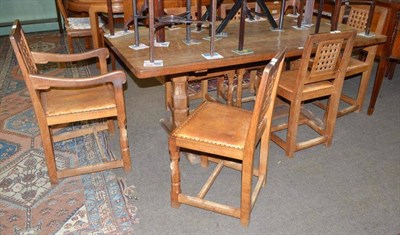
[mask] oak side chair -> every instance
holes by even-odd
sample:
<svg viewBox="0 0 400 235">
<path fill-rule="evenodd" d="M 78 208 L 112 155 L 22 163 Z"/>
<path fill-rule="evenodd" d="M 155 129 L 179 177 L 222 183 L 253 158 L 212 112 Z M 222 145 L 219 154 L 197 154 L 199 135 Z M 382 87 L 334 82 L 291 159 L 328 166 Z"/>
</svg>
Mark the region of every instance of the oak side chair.
<svg viewBox="0 0 400 235">
<path fill-rule="evenodd" d="M 278 85 L 285 55 L 285 48 L 277 54 L 265 68 L 261 80 L 253 112 L 246 110 L 214 102 L 205 101 L 179 126 L 169 136 L 169 148 L 171 160 L 171 207 L 179 207 L 181 203 L 193 206 L 238 218 L 243 226 L 248 226 L 252 209 L 260 190 L 266 183 L 267 165 L 269 145 L 269 139 L 272 115 Z M 181 173 L 179 165 L 180 153 L 181 148 L 201 152 L 201 158 L 202 166 L 207 166 L 209 160 L 217 163 L 216 168 L 197 196 L 189 196 L 181 192 Z M 239 208 L 222 204 L 205 199 L 206 194 L 224 166 L 241 171 L 241 196 Z M 254 154 L 256 146 L 260 142 L 261 149 L 258 169 L 254 169 Z M 253 176 L 258 176 L 258 181 L 253 191 L 252 187 Z"/>
<path fill-rule="evenodd" d="M 50 180 L 52 184 L 57 184 L 59 179 L 84 174 L 122 167 L 127 173 L 131 168 L 131 163 L 127 132 L 123 85 L 126 81 L 126 75 L 121 71 L 107 72 L 106 58 L 110 55 L 106 47 L 78 54 L 57 54 L 37 52 L 31 52 L 19 20 L 15 20 L 9 37 L 30 95 L 40 131 Z M 113 121 L 116 117 L 120 132 L 119 139 L 121 147 L 121 159 L 92 165 L 60 170 L 56 166 L 53 143 L 107 129 L 113 134 L 114 128 Z M 70 62 L 86 60 L 86 59 L 97 58 L 99 62 L 101 75 L 82 78 L 64 78 L 50 77 L 40 74 L 36 64 L 45 64 L 49 62 Z M 54 128 L 75 122 L 98 119 L 106 119 L 108 123 L 100 123 L 99 125 L 80 129 L 74 132 L 67 132 L 57 135 L 53 132 Z"/>
<path fill-rule="evenodd" d="M 74 38 L 84 37 L 86 41 L 86 45 L 85 45 L 87 49 L 90 48 L 91 40 L 92 35 L 91 30 L 90 20 L 89 17 L 69 17 L 68 13 L 64 5 L 63 0 L 57 0 L 57 5 L 60 11 L 63 20 L 67 35 L 67 39 L 69 50 L 70 53 L 74 53 L 73 41 L 73 37 Z M 102 36 L 104 32 L 102 28 L 104 26 L 104 22 L 101 20 L 99 20 L 99 25 L 100 33 Z"/>
<path fill-rule="evenodd" d="M 272 128 L 271 140 L 284 149 L 287 156 L 292 157 L 295 151 L 307 148 L 324 143 L 329 147 L 332 141 L 341 91 L 344 80 L 346 68 L 349 62 L 353 47 L 356 30 L 338 33 L 324 33 L 309 35 L 305 43 L 303 53 L 301 59 L 299 68 L 292 70 L 282 72 L 282 77 L 277 91 L 278 97 L 282 98 L 289 106 L 289 112 L 288 121 L 283 123 L 274 124 Z M 301 112 L 304 101 L 328 97 L 328 106 L 324 116 L 323 125 L 319 125 L 310 115 L 305 115 Z M 319 134 L 318 137 L 297 143 L 298 126 L 305 124 Z M 286 129 L 286 139 L 281 138 L 277 132 Z M 316 49 L 314 56 L 313 49 Z M 310 60 L 313 62 L 310 67 Z M 340 50 L 344 46 L 344 51 Z"/>
<path fill-rule="evenodd" d="M 346 78 L 357 78 L 353 75 L 361 74 L 358 91 L 357 94 L 353 95 L 346 94 L 342 90 L 341 100 L 348 104 L 346 107 L 338 111 L 338 117 L 354 112 L 359 112 L 361 111 L 371 74 L 372 69 L 377 51 L 378 45 L 374 45 L 363 49 L 366 55 L 364 55 L 362 60 L 358 59 L 359 53 L 350 58 L 349 64 L 346 71 Z M 357 31 L 359 33 L 364 33 L 367 23 L 370 7 L 363 5 L 349 4 L 350 9 L 346 24 Z M 378 34 L 382 33 L 387 15 L 387 8 L 376 6 L 374 12 L 371 28 L 371 34 L 374 33 Z M 338 19 L 343 19 L 345 8 L 343 5 Z M 326 110 L 326 105 L 320 102 L 315 102 L 316 105 Z M 345 82 L 344 86 L 346 86 Z"/>
</svg>

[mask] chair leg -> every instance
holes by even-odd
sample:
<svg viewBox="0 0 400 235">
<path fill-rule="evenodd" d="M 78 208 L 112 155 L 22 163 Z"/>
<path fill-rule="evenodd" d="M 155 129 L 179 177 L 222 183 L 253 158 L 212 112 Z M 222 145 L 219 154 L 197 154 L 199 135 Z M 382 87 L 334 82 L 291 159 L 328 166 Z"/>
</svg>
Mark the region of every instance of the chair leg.
<svg viewBox="0 0 400 235">
<path fill-rule="evenodd" d="M 255 70 L 251 70 L 250 73 L 250 80 L 249 84 L 250 90 L 251 93 L 255 93 L 256 92 L 255 87 L 256 89 L 255 80 L 256 82 L 257 71 L 258 73 L 257 69 L 253 69 Z"/>
<path fill-rule="evenodd" d="M 70 54 L 74 53 L 73 42 L 72 37 L 69 35 L 67 35 L 67 40 L 69 51 Z"/>
<path fill-rule="evenodd" d="M 201 167 L 205 168 L 209 166 L 209 164 L 208 157 L 204 155 L 201 155 L 200 157 L 200 161 Z"/>
<path fill-rule="evenodd" d="M 397 60 L 393 60 L 395 61 L 390 61 L 389 64 L 386 75 L 389 80 L 392 80 L 393 78 L 393 77 L 395 70 L 397 62 Z"/>
<path fill-rule="evenodd" d="M 236 106 L 240 108 L 242 107 L 242 94 L 243 90 L 242 89 L 243 83 L 243 79 L 245 71 L 245 69 L 241 69 L 238 71 L 237 78 L 237 84 L 236 95 L 237 93 L 236 100 Z"/>
<path fill-rule="evenodd" d="M 301 105 L 301 101 L 297 100 L 290 104 L 290 110 L 288 124 L 286 142 L 286 147 L 285 152 L 288 157 L 292 157 L 294 152 L 296 151 L 296 140 L 297 134 L 300 115 Z"/>
<path fill-rule="evenodd" d="M 48 127 L 43 127 L 43 126 L 39 129 L 41 130 L 41 134 L 44 151 L 45 155 L 47 168 L 50 181 L 52 185 L 58 184 L 57 169 L 54 152 L 53 143 L 51 139 L 50 128 Z"/>
<path fill-rule="evenodd" d="M 224 77 L 219 77 L 217 80 L 217 97 L 220 98 L 220 97 L 223 98 L 224 96 L 223 97 L 224 87 Z"/>
<path fill-rule="evenodd" d="M 265 180 L 262 183 L 263 188 L 266 184 L 266 180 L 268 167 L 268 162 L 269 144 L 269 140 L 270 133 L 271 132 L 265 131 L 262 136 L 261 138 L 260 145 L 260 154 L 259 167 L 259 171 L 258 176 L 259 178 L 263 176 Z M 266 127 L 266 130 L 270 130 L 270 127 Z"/>
<path fill-rule="evenodd" d="M 326 104 L 324 109 L 325 109 L 324 115 L 323 118 L 323 122 L 326 126 L 328 116 L 329 110 L 331 99 L 331 97 L 329 97 Z"/>
<path fill-rule="evenodd" d="M 230 71 L 226 74 L 227 76 L 226 77 L 224 76 L 218 77 L 217 80 L 217 97 L 225 100 L 227 105 L 232 106 L 233 104 L 233 94 L 235 89 L 234 82 L 235 73 L 234 71 Z M 228 85 L 226 87 L 225 82 L 225 78 L 227 78 Z"/>
<path fill-rule="evenodd" d="M 86 49 L 90 49 L 91 47 L 91 38 L 89 37 L 85 37 L 85 47 Z"/>
<path fill-rule="evenodd" d="M 126 119 L 125 115 L 120 113 L 119 111 L 118 120 L 118 126 L 120 134 L 121 157 L 123 162 L 123 168 L 125 172 L 129 172 L 131 169 L 131 164 L 130 151 L 128 139 L 128 135 L 126 127 Z"/>
<path fill-rule="evenodd" d="M 104 32 L 102 33 L 100 33 L 100 47 L 105 47 Z"/>
<path fill-rule="evenodd" d="M 201 80 L 201 92 L 200 90 L 202 98 L 203 101 L 206 100 L 208 92 L 208 79 L 205 79 Z"/>
<path fill-rule="evenodd" d="M 178 197 L 181 192 L 180 181 L 180 171 L 179 166 L 180 152 L 179 148 L 176 147 L 175 144 L 170 142 L 169 144 L 169 148 L 171 161 L 170 165 L 171 171 L 171 206 L 175 208 L 181 207 L 180 206 L 180 202 L 178 201 Z"/>
<path fill-rule="evenodd" d="M 110 135 L 114 135 L 115 133 L 114 123 L 112 119 L 108 120 L 107 119 L 108 131 Z"/>
<path fill-rule="evenodd" d="M 325 131 L 326 132 L 324 132 L 327 138 L 326 145 L 327 147 L 331 146 L 332 143 L 334 130 L 337 117 L 337 113 L 340 99 L 334 95 L 332 95 L 329 99 L 327 108 L 326 112 Z"/>
<path fill-rule="evenodd" d="M 234 85 L 234 74 L 231 74 L 231 72 L 228 76 L 228 83 L 227 96 L 226 94 L 227 99 L 227 103 L 230 107 L 231 106 L 233 105 L 233 101 Z"/>
<path fill-rule="evenodd" d="M 249 223 L 251 210 L 252 208 L 251 204 L 252 188 L 253 165 L 253 163 L 252 158 L 248 158 L 248 159 L 243 161 L 242 170 L 242 187 L 241 196 L 240 217 L 240 221 L 242 226 L 247 227 Z"/>
<path fill-rule="evenodd" d="M 367 71 L 363 72 L 361 78 L 358 92 L 356 100 L 356 104 L 357 108 L 355 111 L 356 112 L 360 112 L 362 109 L 363 104 L 366 93 L 366 89 L 367 90 L 370 77 L 370 73 L 371 71 L 370 69 Z"/>
<path fill-rule="evenodd" d="M 111 51 L 110 56 L 110 58 L 112 71 L 115 71 L 116 69 L 116 60 L 114 55 Z"/>
</svg>

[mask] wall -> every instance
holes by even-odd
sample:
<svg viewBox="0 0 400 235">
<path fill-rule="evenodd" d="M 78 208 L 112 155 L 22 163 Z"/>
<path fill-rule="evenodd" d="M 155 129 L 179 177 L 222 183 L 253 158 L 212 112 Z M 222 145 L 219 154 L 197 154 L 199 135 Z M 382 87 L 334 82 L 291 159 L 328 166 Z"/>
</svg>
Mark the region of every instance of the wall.
<svg viewBox="0 0 400 235">
<path fill-rule="evenodd" d="M 58 29 L 58 25 L 56 19 L 57 17 L 55 5 L 55 0 L 0 0 L 0 27 L 0 35 L 8 35 L 10 31 L 10 26 L 6 26 L 3 24 L 12 23 L 16 18 L 23 22 L 39 20 L 45 20 L 50 23 L 30 24 L 24 24 L 23 28 L 25 32 L 30 32 L 43 31 L 54 30 Z"/>
</svg>

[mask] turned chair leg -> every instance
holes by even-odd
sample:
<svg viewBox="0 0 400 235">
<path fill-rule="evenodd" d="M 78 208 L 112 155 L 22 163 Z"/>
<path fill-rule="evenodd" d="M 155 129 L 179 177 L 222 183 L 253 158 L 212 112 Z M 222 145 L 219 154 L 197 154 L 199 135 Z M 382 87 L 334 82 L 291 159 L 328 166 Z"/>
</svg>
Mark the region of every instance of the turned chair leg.
<svg viewBox="0 0 400 235">
<path fill-rule="evenodd" d="M 57 169 L 55 158 L 53 143 L 51 139 L 50 128 L 45 126 L 45 127 L 40 128 L 41 132 L 42 142 L 44 150 L 46 162 L 48 173 L 49 178 L 52 185 L 58 184 Z"/>
<path fill-rule="evenodd" d="M 169 149 L 171 157 L 171 161 L 170 165 L 171 171 L 171 206 L 175 208 L 181 207 L 180 206 L 180 202 L 178 201 L 178 197 L 181 192 L 180 183 L 180 171 L 179 167 L 180 151 L 175 145 L 170 143 Z"/>
<path fill-rule="evenodd" d="M 118 126 L 120 134 L 120 142 L 121 152 L 121 156 L 123 163 L 123 168 L 125 172 L 129 172 L 131 169 L 131 164 L 130 151 L 128 139 L 128 135 L 126 125 L 126 119 L 125 115 L 121 114 L 119 114 L 118 117 Z"/>
</svg>

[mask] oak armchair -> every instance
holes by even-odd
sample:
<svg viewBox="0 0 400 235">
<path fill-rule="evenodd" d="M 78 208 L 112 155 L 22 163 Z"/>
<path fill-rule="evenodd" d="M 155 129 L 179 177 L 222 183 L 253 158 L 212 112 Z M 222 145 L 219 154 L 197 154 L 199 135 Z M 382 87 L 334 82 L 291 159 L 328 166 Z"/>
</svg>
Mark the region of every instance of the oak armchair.
<svg viewBox="0 0 400 235">
<path fill-rule="evenodd" d="M 19 20 L 16 19 L 9 37 L 25 81 L 26 86 L 29 92 L 39 127 L 44 149 L 49 178 L 52 184 L 56 184 L 62 178 L 121 167 L 127 172 L 131 169 L 131 163 L 126 124 L 126 118 L 123 91 L 123 85 L 126 81 L 125 74 L 121 71 L 107 72 L 106 59 L 109 55 L 108 50 L 104 48 L 78 54 L 54 54 L 38 52 L 31 52 Z M 117 119 L 121 149 L 121 159 L 87 166 L 61 170 L 57 169 L 54 152 L 54 142 L 70 139 L 90 133 L 107 129 L 111 132 L 114 132 L 113 119 Z M 83 60 L 97 57 L 100 67 L 100 75 L 86 78 L 65 78 L 51 77 L 40 74 L 36 64 L 45 64 L 49 62 L 70 62 Z M 96 119 L 106 119 L 107 123 L 101 123 L 97 126 L 93 126 L 85 129 L 80 129 L 75 132 L 65 132 L 58 135 L 54 135 L 53 129 L 58 126 L 76 122 Z"/>
</svg>

